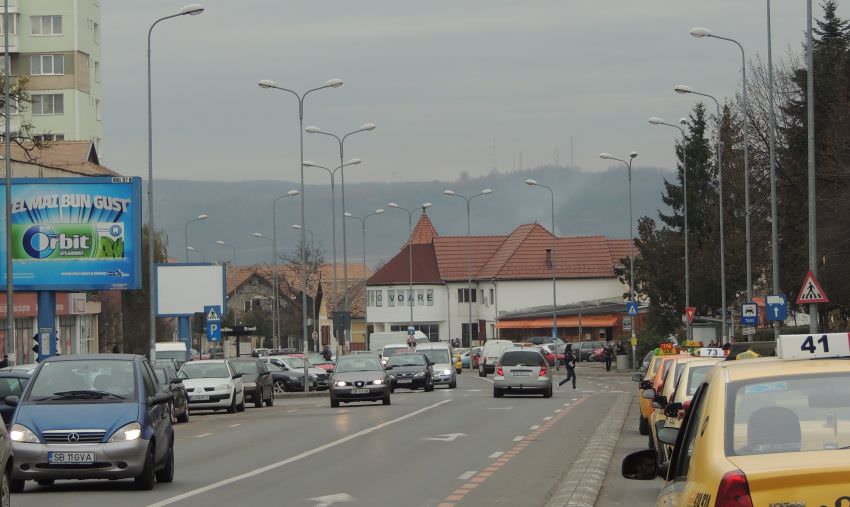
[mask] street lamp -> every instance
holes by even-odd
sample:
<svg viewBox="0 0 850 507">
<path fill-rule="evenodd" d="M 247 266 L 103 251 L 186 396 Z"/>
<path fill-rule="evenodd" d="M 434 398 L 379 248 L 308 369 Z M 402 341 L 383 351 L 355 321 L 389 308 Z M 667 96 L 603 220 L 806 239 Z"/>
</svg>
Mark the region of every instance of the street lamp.
<svg viewBox="0 0 850 507">
<path fill-rule="evenodd" d="M 748 302 L 752 302 L 752 274 L 751 251 L 751 214 L 749 184 L 748 126 L 749 120 L 749 114 L 746 67 L 746 57 L 744 48 L 737 40 L 712 34 L 709 28 L 701 27 L 694 27 L 689 31 L 692 36 L 698 38 L 713 38 L 733 43 L 740 49 L 741 57 L 743 116 L 743 138 L 744 174 L 745 220 L 745 239 L 746 289 Z"/>
<path fill-rule="evenodd" d="M 360 164 L 362 162 L 360 158 L 355 158 L 333 169 L 319 165 L 310 161 L 304 161 L 304 166 L 318 168 L 327 171 L 330 177 L 332 226 L 332 246 L 333 268 L 332 277 L 333 275 L 333 304 L 334 312 L 338 311 L 338 307 L 336 299 L 338 298 L 337 277 L 336 233 L 335 188 L 335 177 L 337 170 L 343 171 L 343 167 Z M 345 347 L 345 336 L 343 332 L 342 342 L 335 334 L 336 343 L 337 347 Z M 315 129 L 315 127 L 307 127 L 306 131 L 311 132 L 310 128 Z"/>
<path fill-rule="evenodd" d="M 630 247 L 629 252 L 630 271 L 629 282 L 629 301 L 637 304 L 634 287 L 634 259 L 633 248 L 634 244 L 632 194 L 632 162 L 638 155 L 637 151 L 632 151 L 629 155 L 628 161 L 615 157 L 612 155 L 604 152 L 599 154 L 600 158 L 606 160 L 614 160 L 622 163 L 627 167 L 628 181 L 628 197 L 629 219 L 629 242 Z M 637 369 L 636 344 L 636 339 L 637 315 L 632 323 L 632 344 L 633 368 Z"/>
<path fill-rule="evenodd" d="M 312 257 L 313 255 L 311 264 L 314 270 L 316 270 L 318 265 L 313 232 L 309 229 L 303 229 L 310 237 L 310 250 Z M 316 316 L 316 302 L 315 297 L 312 306 L 311 304 L 313 310 L 312 315 L 314 330 L 317 334 L 317 341 L 318 339 L 318 322 Z M 292 228 L 299 231 L 303 228 L 298 224 L 293 224 Z M 306 244 L 302 244 L 302 248 L 306 249 Z M 307 260 L 307 254 L 305 254 L 303 259 Z M 306 285 L 304 289 L 306 292 Z"/>
<path fill-rule="evenodd" d="M 408 215 L 409 234 L 408 243 L 409 271 L 409 286 L 407 298 L 407 302 L 410 309 L 409 328 L 412 328 L 414 320 L 413 315 L 413 262 L 412 225 L 412 216 L 413 210 L 402 207 L 394 202 L 389 202 L 387 206 L 407 213 Z M 433 204 L 427 202 L 420 205 L 423 212 Z"/>
<path fill-rule="evenodd" d="M 299 108 L 299 136 L 300 146 L 299 157 L 300 185 L 300 223 L 303 228 L 306 224 L 305 217 L 305 199 L 304 168 L 303 164 L 304 158 L 303 134 L 304 130 L 304 102 L 308 94 L 312 92 L 328 88 L 337 88 L 343 85 L 342 79 L 331 79 L 325 82 L 324 85 L 308 90 L 301 94 L 292 90 L 278 86 L 273 80 L 264 79 L 258 82 L 258 86 L 263 89 L 273 89 L 290 93 L 297 97 Z M 306 352 L 308 346 L 307 323 L 307 309 L 306 292 L 302 291 L 302 335 L 303 347 Z M 302 287 L 306 287 L 306 260 L 304 260 L 301 272 L 301 277 Z M 304 387 L 305 392 L 309 392 L 309 385 L 307 381 L 306 367 Z M 302 244 L 306 241 L 305 234 L 302 229 L 301 240 Z"/>
<path fill-rule="evenodd" d="M 492 193 L 492 189 L 486 188 L 478 193 L 468 197 L 458 194 L 454 191 L 449 189 L 444 190 L 443 194 L 447 196 L 461 198 L 465 200 L 466 205 L 467 227 L 467 279 L 468 285 L 467 289 L 468 305 L 468 324 L 469 344 L 464 344 L 464 346 L 472 346 L 472 303 L 471 272 L 472 242 L 471 244 L 471 215 L 470 206 L 471 200 L 477 197 L 485 196 Z"/>
<path fill-rule="evenodd" d="M 380 208 L 373 212 L 360 217 L 355 216 L 348 212 L 344 213 L 344 217 L 360 221 L 361 225 L 362 237 L 362 245 L 363 265 L 365 270 L 366 262 L 366 222 L 369 217 L 385 213 L 384 212 L 384 209 Z"/>
<path fill-rule="evenodd" d="M 687 199 L 688 195 L 687 188 L 687 174 L 688 170 L 687 161 L 686 136 L 684 126 L 687 125 L 687 118 L 681 118 L 678 125 L 669 123 L 658 117 L 652 117 L 648 120 L 651 125 L 662 125 L 678 129 L 682 137 L 683 173 L 683 221 L 684 243 L 684 259 L 685 281 L 685 308 L 690 307 L 689 296 L 689 255 L 688 204 Z M 686 319 L 686 336 L 689 341 L 691 338 L 691 332 L 690 319 Z"/>
<path fill-rule="evenodd" d="M 191 251 L 196 252 L 201 256 L 202 262 L 206 262 L 206 258 L 204 252 L 199 249 L 195 248 L 191 246 L 187 246 L 186 248 L 187 252 Z"/>
<path fill-rule="evenodd" d="M 273 341 L 279 348 L 280 342 L 280 334 L 279 311 L 280 302 L 279 299 L 279 289 L 278 266 L 279 260 L 277 244 L 276 207 L 277 203 L 282 199 L 299 195 L 300 191 L 292 189 L 285 194 L 274 199 L 272 205 L 272 213 L 273 229 L 272 234 L 273 250 L 274 254 L 272 267 L 273 273 L 274 298 L 273 303 Z"/>
<path fill-rule="evenodd" d="M 552 289 L 553 293 L 552 302 L 552 333 L 551 338 L 554 343 L 557 339 L 557 316 L 556 293 L 556 241 L 557 237 L 555 229 L 555 219 L 554 192 L 552 188 L 533 179 L 526 179 L 525 183 L 530 186 L 535 186 L 547 189 L 550 193 L 551 201 L 552 239 L 551 256 L 552 278 Z"/>
<path fill-rule="evenodd" d="M 231 265 L 235 267 L 236 253 L 236 247 L 221 240 L 217 240 L 216 243 L 217 245 L 224 246 L 228 247 L 232 249 L 232 253 L 230 261 Z"/>
<path fill-rule="evenodd" d="M 707 94 L 695 91 L 691 87 L 679 84 L 674 87 L 675 92 L 681 94 L 691 94 L 705 97 L 713 100 L 716 106 L 716 110 L 718 121 L 716 147 L 719 199 L 719 219 L 721 278 L 721 321 L 722 329 L 721 338 L 725 344 L 727 331 L 726 324 L 727 309 L 726 304 L 725 250 L 724 235 L 724 216 L 723 187 L 720 126 L 721 112 L 719 101 L 714 96 Z"/>
<path fill-rule="evenodd" d="M 344 145 L 347 138 L 352 135 L 362 132 L 373 131 L 377 126 L 373 123 L 369 122 L 362 125 L 357 129 L 340 136 L 323 130 L 315 126 L 310 126 L 305 129 L 306 132 L 313 134 L 320 134 L 332 137 L 337 140 L 339 147 L 339 160 L 340 168 L 344 168 L 346 164 L 344 162 Z M 348 289 L 347 252 L 347 232 L 345 220 L 343 218 L 343 251 L 344 285 L 343 289 L 344 297 L 344 312 L 349 313 L 350 307 Z M 345 202 L 344 169 L 340 170 L 341 203 L 343 212 L 346 208 Z M 350 340 L 350 331 L 348 328 L 349 319 L 345 318 L 346 324 L 344 331 L 346 347 Z M 336 265 L 334 267 L 334 273 L 336 273 Z M 333 262 L 336 264 L 336 258 Z"/>
<path fill-rule="evenodd" d="M 162 21 L 173 18 L 186 15 L 199 15 L 205 10 L 200 4 L 190 4 L 185 6 L 177 13 L 157 19 L 150 26 L 147 36 L 147 98 L 148 120 L 148 175 L 147 190 L 148 212 L 148 264 L 149 322 L 149 357 L 151 361 L 155 360 L 156 353 L 155 349 L 156 337 L 156 302 L 153 288 L 155 283 L 154 262 L 154 252 L 155 244 L 154 239 L 153 188 L 154 184 L 153 177 L 153 165 L 152 156 L 153 152 L 152 131 L 151 71 L 151 37 L 154 27 Z M 10 192 L 8 183 L 5 191 Z M 11 200 L 7 197 L 7 203 Z M 6 136 L 7 141 L 10 136 Z"/>
<path fill-rule="evenodd" d="M 204 220 L 208 218 L 208 215 L 204 214 L 200 214 L 195 218 L 188 221 L 185 225 L 185 239 L 186 251 L 185 262 L 189 262 L 188 254 L 189 246 L 189 239 L 188 232 L 189 224 L 195 222 Z"/>
</svg>

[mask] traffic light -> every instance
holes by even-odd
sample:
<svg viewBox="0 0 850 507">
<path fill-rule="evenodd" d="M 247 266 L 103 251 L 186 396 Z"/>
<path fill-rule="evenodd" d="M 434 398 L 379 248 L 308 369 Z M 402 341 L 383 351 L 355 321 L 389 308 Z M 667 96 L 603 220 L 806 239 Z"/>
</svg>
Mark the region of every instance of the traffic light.
<svg viewBox="0 0 850 507">
<path fill-rule="evenodd" d="M 37 333 L 33 336 L 33 340 L 34 344 L 32 348 L 33 351 L 37 362 L 41 355 L 40 351 L 41 349 L 41 342 L 40 337 L 38 333 Z"/>
</svg>

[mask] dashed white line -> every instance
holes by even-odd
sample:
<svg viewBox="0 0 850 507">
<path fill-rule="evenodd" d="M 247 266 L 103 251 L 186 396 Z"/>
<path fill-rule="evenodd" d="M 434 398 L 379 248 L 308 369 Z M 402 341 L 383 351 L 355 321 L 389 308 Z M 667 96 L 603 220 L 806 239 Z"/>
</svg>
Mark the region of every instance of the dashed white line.
<svg viewBox="0 0 850 507">
<path fill-rule="evenodd" d="M 233 424 L 228 427 L 230 428 L 235 428 L 241 426 L 241 423 L 235 423 L 237 424 Z"/>
<path fill-rule="evenodd" d="M 570 403 L 564 403 L 563 406 L 565 407 L 570 405 Z"/>
<path fill-rule="evenodd" d="M 473 477 L 477 472 L 478 471 L 467 471 L 460 475 L 457 479 L 460 480 L 467 480 Z"/>
<path fill-rule="evenodd" d="M 554 412 L 557 413 L 562 412 L 562 409 L 555 409 Z"/>
<path fill-rule="evenodd" d="M 522 441 L 525 437 L 524 435 L 520 435 L 515 437 L 514 437 L 513 441 L 516 442 Z"/>
<path fill-rule="evenodd" d="M 479 389 L 468 389 L 465 391 L 470 392 L 480 392 L 483 390 Z"/>
<path fill-rule="evenodd" d="M 503 453 L 504 452 L 498 451 L 500 452 L 495 452 L 490 455 L 489 458 L 491 459 L 495 459 L 500 457 Z"/>
<path fill-rule="evenodd" d="M 286 411 L 289 413 L 296 412 L 297 410 L 298 409 L 294 409 Z"/>
<path fill-rule="evenodd" d="M 577 401 L 577 398 L 572 398 L 572 401 Z"/>
<path fill-rule="evenodd" d="M 540 428 L 540 426 L 538 425 L 532 425 L 530 428 L 530 430 L 536 430 Z"/>
<path fill-rule="evenodd" d="M 196 435 L 195 438 L 203 438 L 211 435 L 214 433 L 201 433 L 203 434 Z"/>
<path fill-rule="evenodd" d="M 553 417 L 549 416 L 546 416 L 548 417 L 544 417 L 543 420 L 546 421 L 550 420 Z"/>
</svg>

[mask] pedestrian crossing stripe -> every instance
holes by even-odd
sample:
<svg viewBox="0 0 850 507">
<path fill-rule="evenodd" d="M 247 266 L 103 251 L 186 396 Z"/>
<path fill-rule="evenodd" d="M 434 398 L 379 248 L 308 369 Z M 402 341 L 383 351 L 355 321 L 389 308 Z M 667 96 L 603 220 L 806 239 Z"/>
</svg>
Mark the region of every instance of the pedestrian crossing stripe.
<svg viewBox="0 0 850 507">
<path fill-rule="evenodd" d="M 797 298 L 797 304 L 820 303 L 827 303 L 829 300 L 812 271 L 809 271 L 806 276 Z"/>
<path fill-rule="evenodd" d="M 207 315 L 207 321 L 219 321 L 220 319 L 219 315 L 216 312 L 215 308 L 211 308 L 208 314 Z"/>
</svg>

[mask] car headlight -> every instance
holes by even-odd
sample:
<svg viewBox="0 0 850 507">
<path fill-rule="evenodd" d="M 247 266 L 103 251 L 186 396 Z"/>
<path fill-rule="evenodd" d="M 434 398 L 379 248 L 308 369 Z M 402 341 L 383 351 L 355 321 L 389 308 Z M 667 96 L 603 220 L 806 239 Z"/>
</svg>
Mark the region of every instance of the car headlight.
<svg viewBox="0 0 850 507">
<path fill-rule="evenodd" d="M 451 370 L 447 369 L 446 369 L 441 372 L 445 375 L 449 375 L 451 374 Z"/>
<path fill-rule="evenodd" d="M 38 437 L 28 428 L 24 426 L 19 424 L 14 424 L 9 433 L 9 437 L 13 442 L 34 443 L 38 443 L 39 441 Z"/>
<path fill-rule="evenodd" d="M 379 385 L 383 384 L 383 380 L 381 379 L 377 379 L 371 382 L 375 385 Z"/>
<path fill-rule="evenodd" d="M 108 441 L 110 443 L 132 441 L 137 440 L 141 435 L 141 425 L 137 422 L 133 422 L 126 425 L 119 429 L 112 435 Z"/>
<path fill-rule="evenodd" d="M 419 372 L 414 374 L 414 377 L 420 378 L 425 376 L 427 374 L 424 372 Z"/>
<path fill-rule="evenodd" d="M 232 389 L 230 388 L 232 387 L 228 384 L 222 384 L 217 386 L 216 386 L 214 390 L 217 391 L 224 391 Z"/>
<path fill-rule="evenodd" d="M 345 387 L 347 385 L 346 382 L 342 381 L 339 381 L 334 384 L 338 387 Z"/>
</svg>

